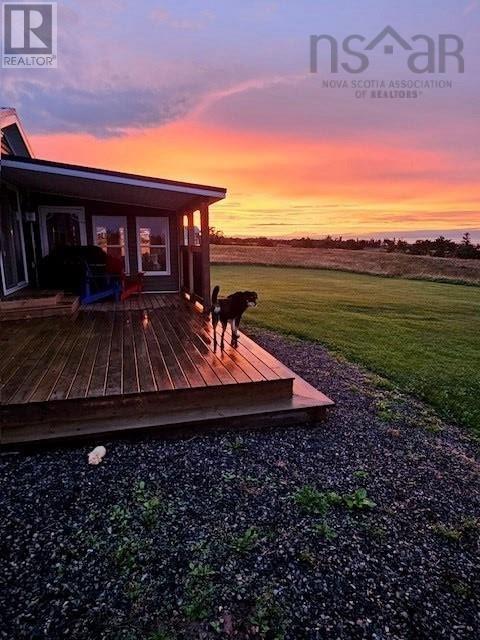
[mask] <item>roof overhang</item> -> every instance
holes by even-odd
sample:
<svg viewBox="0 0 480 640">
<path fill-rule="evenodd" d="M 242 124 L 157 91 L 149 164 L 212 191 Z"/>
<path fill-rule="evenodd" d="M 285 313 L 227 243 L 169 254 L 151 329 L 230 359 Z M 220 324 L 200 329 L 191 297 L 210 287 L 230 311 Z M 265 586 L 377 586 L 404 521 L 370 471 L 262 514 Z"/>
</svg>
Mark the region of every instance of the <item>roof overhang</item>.
<svg viewBox="0 0 480 640">
<path fill-rule="evenodd" d="M 210 204 L 225 198 L 227 189 L 202 185 L 92 168 L 40 160 L 10 156 L 2 160 L 2 178 L 31 192 L 47 193 L 73 198 L 135 205 L 173 211 L 187 210 L 201 200 L 206 201 Z"/>
<path fill-rule="evenodd" d="M 22 124 L 15 109 L 11 108 L 0 108 L 0 129 L 3 135 L 7 136 L 7 142 L 12 143 L 10 139 L 12 130 L 16 132 L 17 143 L 12 145 L 14 148 L 19 146 L 18 150 L 14 150 L 15 153 L 27 156 L 34 157 L 34 154 Z"/>
</svg>

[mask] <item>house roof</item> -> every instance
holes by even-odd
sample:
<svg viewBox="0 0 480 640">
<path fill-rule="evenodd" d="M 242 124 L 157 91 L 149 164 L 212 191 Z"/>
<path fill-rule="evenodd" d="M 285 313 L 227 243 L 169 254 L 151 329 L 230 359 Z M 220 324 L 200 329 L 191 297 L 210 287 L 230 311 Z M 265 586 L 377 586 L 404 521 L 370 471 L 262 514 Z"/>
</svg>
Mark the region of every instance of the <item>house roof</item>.
<svg viewBox="0 0 480 640">
<path fill-rule="evenodd" d="M 15 108 L 0 107 L 0 129 L 2 137 L 4 137 L 8 145 L 9 149 L 12 149 L 13 153 L 26 157 L 33 158 L 34 154 Z"/>
<path fill-rule="evenodd" d="M 2 175 L 8 180 L 32 191 L 85 199 L 138 205 L 174 211 L 186 209 L 200 199 L 213 203 L 226 197 L 226 188 L 196 184 L 89 167 L 14 156 L 10 156 L 2 160 Z"/>
</svg>

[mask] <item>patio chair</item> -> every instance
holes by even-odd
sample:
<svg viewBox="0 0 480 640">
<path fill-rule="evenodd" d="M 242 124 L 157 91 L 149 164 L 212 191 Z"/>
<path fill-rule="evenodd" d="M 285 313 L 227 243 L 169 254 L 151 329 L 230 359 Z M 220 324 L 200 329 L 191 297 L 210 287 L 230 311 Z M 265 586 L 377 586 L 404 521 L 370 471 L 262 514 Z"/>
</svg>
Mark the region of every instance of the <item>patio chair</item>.
<svg viewBox="0 0 480 640">
<path fill-rule="evenodd" d="M 123 269 L 123 261 L 120 259 L 113 256 L 107 255 L 106 268 L 107 272 L 117 277 L 120 283 L 120 300 L 123 301 L 127 299 L 133 295 L 142 293 L 144 286 L 144 274 L 140 272 L 135 274 L 127 275 Z"/>
<path fill-rule="evenodd" d="M 121 281 L 118 274 L 110 273 L 104 264 L 92 264 L 85 261 L 85 272 L 83 293 L 81 297 L 82 304 L 90 304 L 106 298 L 113 297 L 118 302 L 121 298 Z"/>
</svg>

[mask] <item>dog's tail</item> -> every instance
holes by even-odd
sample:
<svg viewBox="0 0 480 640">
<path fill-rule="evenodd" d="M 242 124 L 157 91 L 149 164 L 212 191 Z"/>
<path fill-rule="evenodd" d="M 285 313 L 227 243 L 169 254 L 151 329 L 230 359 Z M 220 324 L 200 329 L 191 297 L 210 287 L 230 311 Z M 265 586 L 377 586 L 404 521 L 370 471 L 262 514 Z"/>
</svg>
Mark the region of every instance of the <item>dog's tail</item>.
<svg viewBox="0 0 480 640">
<path fill-rule="evenodd" d="M 211 297 L 212 308 L 216 306 L 218 298 L 219 290 L 220 292 L 220 288 L 217 284 L 217 286 L 215 286 L 212 292 L 212 299 Z"/>
</svg>

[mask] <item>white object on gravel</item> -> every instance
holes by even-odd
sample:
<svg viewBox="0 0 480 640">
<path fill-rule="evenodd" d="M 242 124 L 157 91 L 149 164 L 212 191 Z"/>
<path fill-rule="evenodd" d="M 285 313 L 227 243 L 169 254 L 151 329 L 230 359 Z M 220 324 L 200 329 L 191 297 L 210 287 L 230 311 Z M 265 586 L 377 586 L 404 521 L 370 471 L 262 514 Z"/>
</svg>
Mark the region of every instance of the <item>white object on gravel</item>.
<svg viewBox="0 0 480 640">
<path fill-rule="evenodd" d="M 102 460 L 106 453 L 106 448 L 103 446 L 96 446 L 88 455 L 88 460 L 89 464 L 96 465 L 98 465 Z"/>
</svg>

